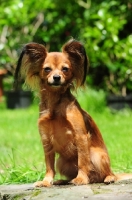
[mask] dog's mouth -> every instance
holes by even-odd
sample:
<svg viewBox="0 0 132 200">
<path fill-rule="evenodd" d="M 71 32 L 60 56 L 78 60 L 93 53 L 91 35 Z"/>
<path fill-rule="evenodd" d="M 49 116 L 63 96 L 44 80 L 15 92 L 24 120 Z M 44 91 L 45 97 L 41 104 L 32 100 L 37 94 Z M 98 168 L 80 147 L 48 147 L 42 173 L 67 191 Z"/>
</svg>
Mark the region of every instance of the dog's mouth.
<svg viewBox="0 0 132 200">
<path fill-rule="evenodd" d="M 50 83 L 48 84 L 52 87 L 61 87 L 62 85 L 58 83 Z"/>
<path fill-rule="evenodd" d="M 48 85 L 52 87 L 60 87 L 64 85 L 59 81 L 59 82 L 54 81 L 52 82 L 48 82 Z"/>
</svg>

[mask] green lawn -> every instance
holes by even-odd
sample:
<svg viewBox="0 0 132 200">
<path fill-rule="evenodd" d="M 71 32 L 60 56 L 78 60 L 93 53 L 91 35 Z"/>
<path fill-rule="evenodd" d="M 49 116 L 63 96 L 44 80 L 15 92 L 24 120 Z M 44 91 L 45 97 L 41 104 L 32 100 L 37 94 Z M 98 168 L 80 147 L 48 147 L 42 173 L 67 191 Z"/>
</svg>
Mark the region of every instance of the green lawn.
<svg viewBox="0 0 132 200">
<path fill-rule="evenodd" d="M 37 104 L 32 105 L 29 109 L 7 110 L 1 102 L 0 107 L 0 184 L 5 183 L 12 183 L 33 182 L 43 177 L 44 171 L 45 171 L 43 159 L 43 152 L 39 134 L 37 128 L 38 108 Z M 118 112 L 111 112 L 109 109 L 102 106 L 103 102 L 101 98 L 96 99 L 96 95 L 92 94 L 96 100 L 96 105 L 93 105 L 95 100 L 90 100 L 88 101 L 86 97 L 82 100 L 82 96 L 79 96 L 79 100 L 82 102 L 82 106 L 87 108 L 90 114 L 94 119 L 101 131 L 109 152 L 111 160 L 112 168 L 114 172 L 132 172 L 132 111 L 126 110 Z"/>
</svg>

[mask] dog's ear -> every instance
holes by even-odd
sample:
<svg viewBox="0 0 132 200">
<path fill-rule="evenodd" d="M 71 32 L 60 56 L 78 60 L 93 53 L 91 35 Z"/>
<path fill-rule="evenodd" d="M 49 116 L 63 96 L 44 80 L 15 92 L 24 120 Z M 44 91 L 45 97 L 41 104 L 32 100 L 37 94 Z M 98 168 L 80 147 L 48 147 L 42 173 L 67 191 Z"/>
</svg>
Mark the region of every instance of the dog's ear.
<svg viewBox="0 0 132 200">
<path fill-rule="evenodd" d="M 71 63 L 73 70 L 74 76 L 77 84 L 77 88 L 79 86 L 85 85 L 84 84 L 86 77 L 88 69 L 88 60 L 87 58 L 85 49 L 83 45 L 79 42 L 73 39 L 70 40 L 64 45 L 62 49 L 63 53 L 67 54 L 68 57 Z"/>
<path fill-rule="evenodd" d="M 17 88 L 17 86 L 19 83 L 20 79 L 26 80 L 25 81 L 25 82 L 31 89 L 35 89 L 40 87 L 40 80 L 41 82 L 40 76 L 39 74 L 45 59 L 47 54 L 46 48 L 42 45 L 37 43 L 30 43 L 26 45 L 25 45 L 22 51 L 18 60 L 17 66 L 15 72 L 14 79 L 15 77 L 14 87 Z"/>
</svg>

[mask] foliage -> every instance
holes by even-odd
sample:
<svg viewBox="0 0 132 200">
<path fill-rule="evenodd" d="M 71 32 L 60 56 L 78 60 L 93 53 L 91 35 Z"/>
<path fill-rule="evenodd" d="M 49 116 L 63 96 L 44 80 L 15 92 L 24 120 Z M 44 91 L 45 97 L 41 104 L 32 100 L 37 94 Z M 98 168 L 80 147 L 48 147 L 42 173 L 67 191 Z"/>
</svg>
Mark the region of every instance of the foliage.
<svg viewBox="0 0 132 200">
<path fill-rule="evenodd" d="M 126 95 L 126 87 L 130 91 L 132 88 L 132 36 L 130 30 L 125 28 L 129 22 L 129 17 L 131 10 L 126 3 L 124 4 L 118 1 L 102 1 L 98 6 L 92 5 L 96 7 L 90 10 L 86 10 L 84 14 L 85 15 L 85 19 L 89 19 L 90 26 L 85 25 L 81 32 L 83 36 L 86 41 L 86 48 L 88 49 L 89 55 L 91 59 L 93 71 L 92 79 L 96 82 L 96 84 L 100 83 L 100 78 L 103 78 L 102 83 L 104 84 L 99 86 L 105 87 L 113 93 L 118 93 L 116 94 L 122 93 L 122 95 Z"/>
<path fill-rule="evenodd" d="M 89 58 L 91 64 L 88 81 L 89 84 L 98 88 L 102 88 L 109 92 L 126 95 L 126 93 L 130 93 L 132 89 L 132 36 L 131 32 L 132 30 L 131 26 L 132 20 L 132 4 L 130 0 L 122 1 L 114 0 L 97 0 L 93 1 L 89 0 L 72 0 L 70 1 L 64 0 L 62 4 L 62 0 L 38 0 L 40 1 L 32 0 L 29 1 L 25 0 L 10 0 L 6 1 L 2 0 L 0 8 L 1 17 L 0 22 L 0 29 L 2 30 L 0 34 L 0 66 L 6 67 L 12 74 L 22 45 L 32 41 L 42 43 L 46 43 L 47 49 L 58 51 L 64 42 L 72 36 L 77 39 L 81 40 L 85 45 Z"/>
<path fill-rule="evenodd" d="M 91 112 L 102 112 L 104 109 L 106 105 L 106 100 L 105 102 L 106 97 L 105 99 L 106 96 L 103 90 L 99 90 L 98 92 L 88 87 L 85 87 L 85 88 L 78 91 L 75 95 L 82 107 L 82 108 Z"/>
</svg>

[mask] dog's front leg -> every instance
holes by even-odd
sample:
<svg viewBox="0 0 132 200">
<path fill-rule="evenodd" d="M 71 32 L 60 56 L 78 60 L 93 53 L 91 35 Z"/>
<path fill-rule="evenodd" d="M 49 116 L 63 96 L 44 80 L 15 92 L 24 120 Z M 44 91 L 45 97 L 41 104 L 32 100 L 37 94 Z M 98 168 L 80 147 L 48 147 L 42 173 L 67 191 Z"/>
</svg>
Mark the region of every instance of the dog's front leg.
<svg viewBox="0 0 132 200">
<path fill-rule="evenodd" d="M 52 185 L 54 176 L 55 175 L 54 164 L 55 158 L 55 154 L 54 152 L 46 153 L 45 151 L 45 155 L 46 169 L 46 173 L 44 178 L 43 181 L 39 181 L 35 183 L 35 186 L 38 187 L 50 187 Z"/>
<path fill-rule="evenodd" d="M 75 184 L 76 185 L 84 185 L 89 183 L 89 178 L 88 178 L 91 168 L 90 156 L 89 151 L 89 143 L 88 134 L 78 134 L 77 132 L 76 139 L 76 145 L 78 153 L 78 173 L 77 177 L 72 180 L 71 183 Z"/>
<path fill-rule="evenodd" d="M 54 166 L 55 158 L 55 153 L 54 152 L 46 153 L 45 151 L 45 156 L 46 168 L 46 172 L 45 177 L 43 181 L 44 186 L 49 186 L 53 183 L 53 179 L 55 174 Z"/>
<path fill-rule="evenodd" d="M 49 125 L 46 119 L 48 118 L 44 117 L 42 118 L 40 118 L 38 123 L 39 125 L 39 130 L 41 138 L 41 139 L 43 146 L 45 158 L 46 168 L 46 173 L 44 178 L 43 181 L 39 181 L 35 183 L 35 186 L 38 187 L 48 187 L 52 185 L 54 176 L 55 174 L 54 164 L 55 160 L 55 153 L 53 149 L 53 148 L 49 134 L 50 131 L 49 130 L 47 127 L 49 127 Z"/>
</svg>

